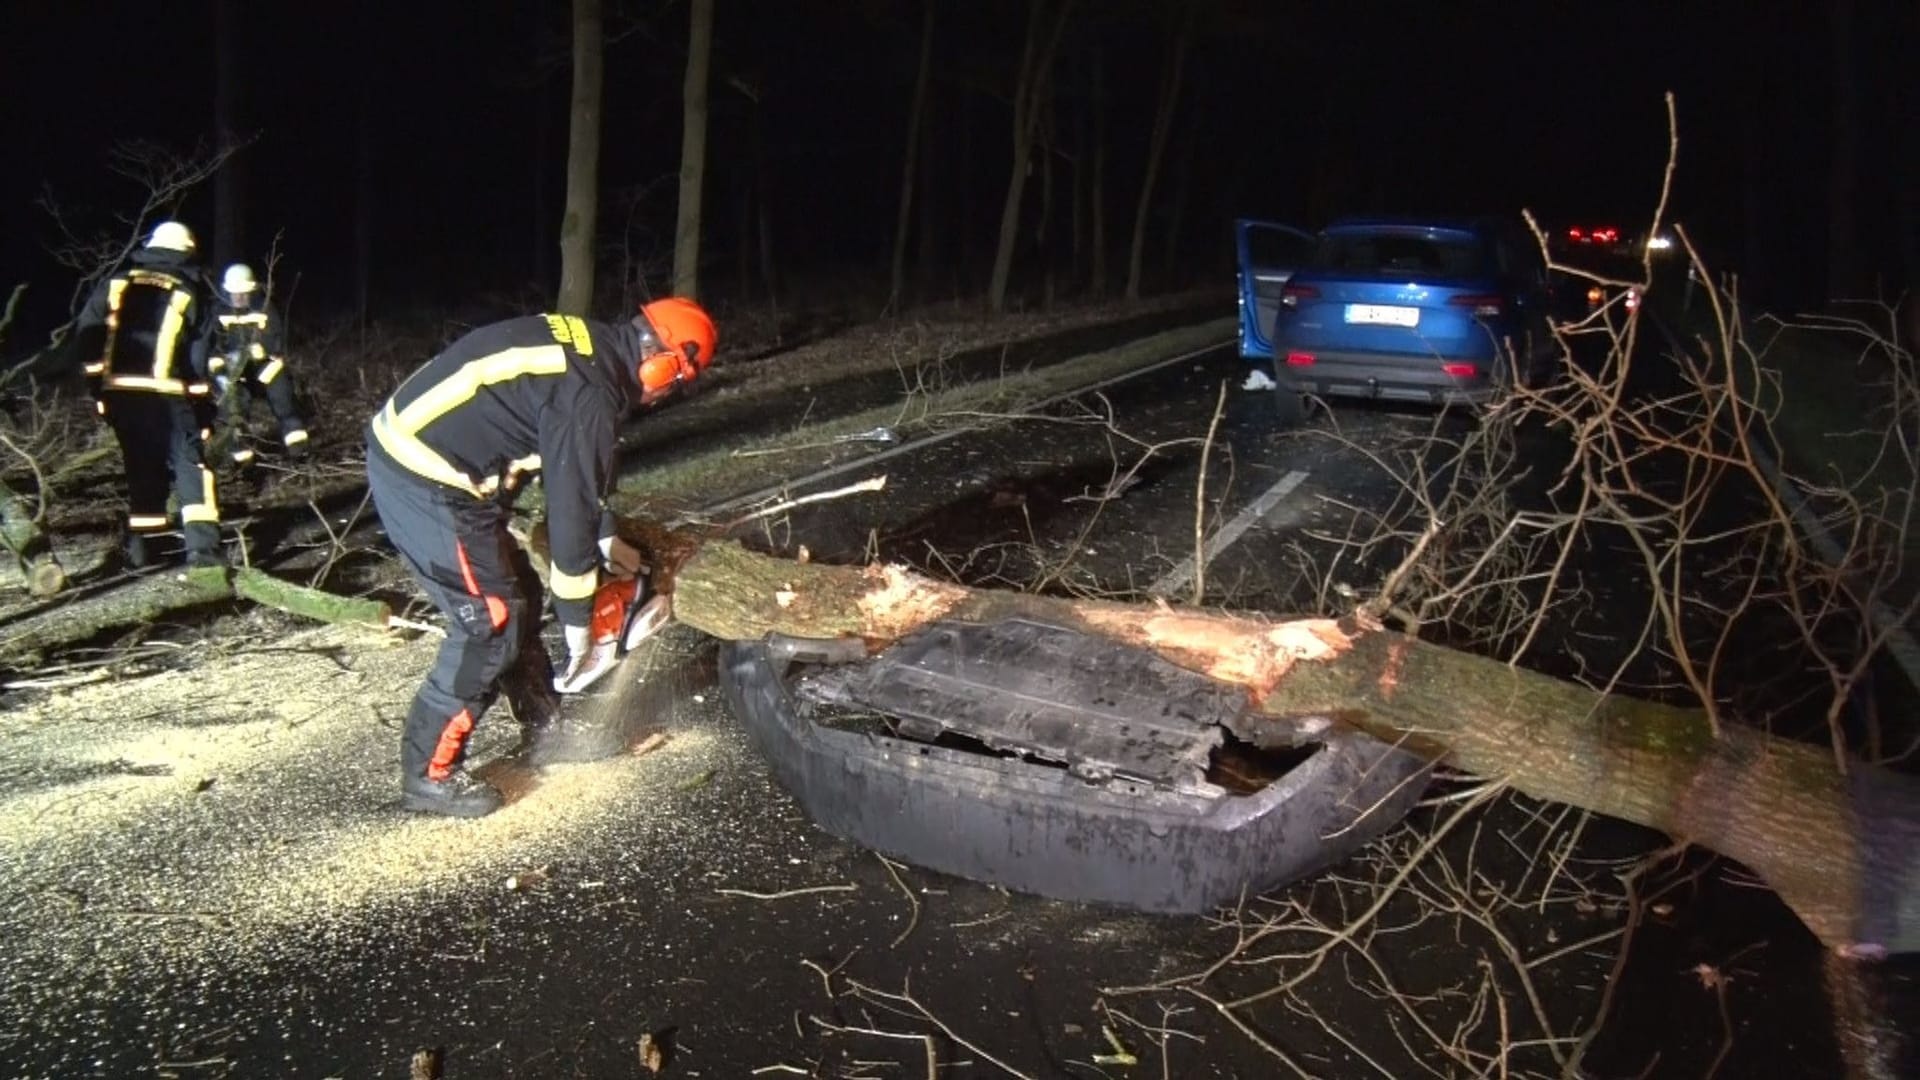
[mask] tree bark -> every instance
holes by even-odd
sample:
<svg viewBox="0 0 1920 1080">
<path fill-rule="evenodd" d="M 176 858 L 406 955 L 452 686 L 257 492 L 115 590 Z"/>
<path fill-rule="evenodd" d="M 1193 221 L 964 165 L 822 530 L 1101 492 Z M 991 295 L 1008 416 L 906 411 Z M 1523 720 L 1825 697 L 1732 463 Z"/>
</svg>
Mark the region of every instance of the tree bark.
<svg viewBox="0 0 1920 1080">
<path fill-rule="evenodd" d="M 63 589 L 67 580 L 64 568 L 52 551 L 49 538 L 41 525 L 36 504 L 12 490 L 4 481 L 0 481 L 0 548 L 4 548 L 27 583 L 30 595 L 37 598 L 51 597 Z"/>
<path fill-rule="evenodd" d="M 1125 296 L 1130 302 L 1140 298 L 1146 233 L 1154 190 L 1177 108 L 1187 55 L 1193 30 L 1192 9 L 1190 5 L 1181 16 L 1180 26 L 1172 41 L 1168 62 L 1164 72 L 1159 102 L 1151 134 L 1145 170 L 1134 219 Z"/>
<path fill-rule="evenodd" d="M 714 0 L 691 0 L 688 57 L 683 90 L 683 133 L 673 271 L 673 293 L 690 298 L 697 297 L 708 108 L 708 91 Z"/>
<path fill-rule="evenodd" d="M 988 294 L 988 309 L 997 314 L 1005 310 L 1014 253 L 1018 242 L 1020 212 L 1034 143 L 1053 59 L 1072 0 L 1060 0 L 1049 15 L 1049 0 L 1031 0 L 1026 38 L 1012 101 L 1012 164 L 1003 206 Z"/>
<path fill-rule="evenodd" d="M 341 596 L 280 579 L 252 567 L 242 567 L 228 576 L 215 572 L 190 571 L 183 580 L 159 574 L 86 600 L 28 617 L 0 629 L 0 657 L 14 658 L 34 656 L 115 630 L 145 624 L 238 597 L 292 614 L 325 622 L 386 628 L 392 611 L 381 601 Z"/>
<path fill-rule="evenodd" d="M 1855 16 L 1854 0 L 1834 0 L 1827 13 L 1830 38 L 1831 138 L 1829 180 L 1828 267 L 1827 299 L 1832 300 L 1857 298 L 1858 225 L 1856 217 L 1858 138 L 1857 129 L 1858 107 L 1854 66 L 1855 52 L 1853 41 Z"/>
<path fill-rule="evenodd" d="M 1106 191 L 1105 179 L 1106 163 L 1106 110 L 1102 54 L 1096 49 L 1092 55 L 1091 92 L 1092 126 L 1090 214 L 1090 246 L 1091 250 L 1090 291 L 1094 297 L 1104 297 L 1107 280 Z"/>
<path fill-rule="evenodd" d="M 1192 91 L 1189 96 L 1192 106 L 1188 111 L 1191 120 L 1181 126 L 1181 132 L 1174 144 L 1171 185 L 1164 242 L 1163 275 L 1171 281 L 1177 274 L 1185 224 L 1192 188 L 1192 164 L 1200 137 L 1200 128 L 1207 111 L 1201 104 L 1205 97 L 1206 87 L 1203 70 L 1195 73 Z"/>
<path fill-rule="evenodd" d="M 591 314 L 595 283 L 595 246 L 599 197 L 598 166 L 600 153 L 604 46 L 602 0 L 573 0 L 573 69 L 566 201 L 560 233 L 561 275 L 556 311 L 583 316 Z"/>
<path fill-rule="evenodd" d="M 372 119 L 372 75 L 363 75 L 359 81 L 356 105 L 354 259 L 354 310 L 357 329 L 362 333 L 366 331 L 370 317 L 370 300 L 372 293 L 374 214 L 374 151 Z"/>
<path fill-rule="evenodd" d="M 930 80 L 935 6 L 935 0 L 923 0 L 923 15 L 917 73 L 911 103 L 892 256 L 888 309 L 897 311 L 904 289 L 906 262 L 918 154 Z"/>
<path fill-rule="evenodd" d="M 1029 616 L 1151 649 L 1175 663 L 1247 689 L 1263 713 L 1277 717 L 1313 717 L 1355 728 L 1477 774 L 1506 779 L 1519 791 L 1654 828 L 1741 862 L 1765 879 L 1823 943 L 1853 956 L 1920 951 L 1920 782 L 1857 762 L 1844 777 L 1834 769 L 1830 751 L 1731 726 L 1716 738 L 1703 712 L 1610 695 L 1385 630 L 1325 619 L 1271 621 L 1193 610 L 980 591 L 927 579 L 900 567 L 802 564 L 755 554 L 731 542 L 708 542 L 656 560 L 679 621 L 724 640 L 754 640 L 770 633 L 813 638 L 858 637 L 873 651 L 935 620 Z"/>
</svg>

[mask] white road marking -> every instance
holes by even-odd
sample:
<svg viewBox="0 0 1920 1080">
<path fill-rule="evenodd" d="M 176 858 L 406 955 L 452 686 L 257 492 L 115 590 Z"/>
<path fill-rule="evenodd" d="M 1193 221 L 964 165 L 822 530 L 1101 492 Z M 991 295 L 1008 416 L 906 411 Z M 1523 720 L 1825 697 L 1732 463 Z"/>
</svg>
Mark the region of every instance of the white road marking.
<svg viewBox="0 0 1920 1080">
<path fill-rule="evenodd" d="M 1277 507 L 1279 503 L 1310 475 L 1307 471 L 1294 470 L 1287 473 L 1213 535 L 1203 546 L 1204 559 L 1210 563 L 1227 547 L 1236 541 L 1250 527 Z M 1150 595 L 1164 597 L 1185 586 L 1192 580 L 1196 566 L 1195 558 L 1190 554 L 1153 583 L 1148 590 Z"/>
</svg>

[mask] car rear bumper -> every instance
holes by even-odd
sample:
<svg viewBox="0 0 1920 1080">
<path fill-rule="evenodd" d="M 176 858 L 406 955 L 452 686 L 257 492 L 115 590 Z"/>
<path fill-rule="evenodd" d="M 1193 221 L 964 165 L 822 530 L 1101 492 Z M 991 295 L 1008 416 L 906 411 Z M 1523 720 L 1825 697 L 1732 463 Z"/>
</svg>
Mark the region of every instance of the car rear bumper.
<svg viewBox="0 0 1920 1080">
<path fill-rule="evenodd" d="M 1344 351 L 1315 351 L 1312 365 L 1280 364 L 1278 373 L 1297 390 L 1320 396 L 1434 403 L 1485 404 L 1498 390 L 1490 360 L 1478 357 L 1451 358 L 1439 356 L 1414 356 Z M 1475 364 L 1475 375 L 1452 375 L 1442 369 L 1442 364 L 1452 362 Z"/>
<path fill-rule="evenodd" d="M 813 722 L 783 683 L 781 650 L 764 641 L 723 644 L 720 678 L 729 701 L 780 782 L 820 827 L 845 839 L 927 868 L 1052 898 L 1164 913 L 1205 913 L 1336 863 L 1399 820 L 1420 796 L 1421 759 L 1356 733 L 1315 729 L 1316 754 L 1256 795 L 1212 798 L 1129 783 L 1095 783 L 1021 758 L 972 753 L 900 738 L 842 730 Z M 1266 719 L 1276 735 L 1289 722 Z"/>
</svg>

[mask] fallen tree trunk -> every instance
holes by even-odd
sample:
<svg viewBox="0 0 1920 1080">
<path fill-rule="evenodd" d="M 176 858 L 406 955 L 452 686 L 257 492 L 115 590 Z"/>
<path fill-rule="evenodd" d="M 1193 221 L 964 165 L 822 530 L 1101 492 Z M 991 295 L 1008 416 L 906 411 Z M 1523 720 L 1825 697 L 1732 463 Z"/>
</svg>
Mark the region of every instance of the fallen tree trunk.
<svg viewBox="0 0 1920 1080">
<path fill-rule="evenodd" d="M 31 595 L 37 598 L 49 597 L 60 591 L 67 581 L 64 569 L 52 551 L 49 538 L 42 527 L 35 508 L 0 479 L 0 545 L 12 559 L 25 580 Z"/>
<path fill-rule="evenodd" d="M 732 542 L 707 542 L 683 559 L 655 555 L 678 620 L 715 637 L 747 641 L 772 633 L 811 638 L 859 637 L 874 651 L 934 620 L 1029 616 L 1155 650 L 1172 662 L 1246 688 L 1263 712 L 1278 717 L 1319 717 L 1368 732 L 1475 774 L 1506 779 L 1519 791 L 1651 827 L 1743 863 L 1766 881 L 1824 944 L 1851 956 L 1920 951 L 1920 781 L 1856 762 L 1845 776 L 1834 770 L 1831 751 L 1731 726 L 1716 738 L 1702 712 L 1607 694 L 1382 629 L 1327 619 L 1272 621 L 1199 611 L 976 590 L 929 579 L 899 567 L 809 565 L 755 554 Z"/>
<path fill-rule="evenodd" d="M 318 621 L 384 628 L 390 625 L 391 611 L 384 602 L 342 596 L 288 582 L 255 568 L 243 567 L 225 575 L 215 571 L 195 571 L 179 577 L 157 574 L 83 600 L 58 604 L 0 628 L 0 658 L 30 658 L 122 628 L 151 623 L 211 605 L 240 598 Z"/>
</svg>

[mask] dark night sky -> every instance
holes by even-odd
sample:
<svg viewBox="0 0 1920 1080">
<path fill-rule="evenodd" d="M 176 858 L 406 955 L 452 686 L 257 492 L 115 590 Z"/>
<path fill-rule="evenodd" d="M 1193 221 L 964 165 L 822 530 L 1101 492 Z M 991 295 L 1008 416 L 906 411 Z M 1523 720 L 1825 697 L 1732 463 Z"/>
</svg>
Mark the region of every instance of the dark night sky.
<svg viewBox="0 0 1920 1080">
<path fill-rule="evenodd" d="M 1650 209 L 1666 147 L 1662 91 L 1678 93 L 1683 141 L 1676 210 L 1726 264 L 1753 263 L 1792 289 L 1825 252 L 1831 63 L 1823 4 L 1288 3 L 1224 0 L 1225 17 L 1196 47 L 1177 150 L 1190 155 L 1186 250 L 1198 267 L 1227 265 L 1227 221 L 1240 214 L 1316 224 L 1341 211 L 1409 210 L 1638 215 Z M 335 309 L 351 298 L 361 141 L 370 152 L 375 314 L 488 298 L 535 298 L 552 287 L 566 148 L 568 5 L 349 0 L 332 4 L 241 3 L 241 129 L 258 137 L 236 160 L 247 197 L 245 255 L 257 258 L 277 231 L 309 312 Z M 712 290 L 732 288 L 743 195 L 768 192 L 777 262 L 788 283 L 884 275 L 915 59 L 918 0 L 718 0 L 706 230 Z M 0 181 L 0 271 L 36 287 L 17 350 L 63 314 L 67 281 L 43 254 L 55 230 L 34 198 L 47 188 L 95 222 L 138 201 L 138 190 L 106 173 L 106 149 L 119 139 L 151 138 L 182 146 L 212 132 L 216 58 L 212 0 L 161 4 L 71 0 L 8 5 L 2 71 L 9 166 Z M 933 198 L 949 228 L 936 249 L 945 289 L 979 289 L 1008 168 L 1007 106 L 985 89 L 1015 68 L 1023 25 L 1019 0 L 943 0 L 937 32 Z M 606 242 L 627 222 L 660 287 L 672 224 L 686 4 L 608 1 L 610 29 L 631 30 L 608 47 L 602 222 Z M 1120 267 L 1171 21 L 1147 0 L 1080 0 L 1059 63 L 1061 139 L 1071 141 L 1087 97 L 1087 59 L 1096 43 L 1106 59 L 1112 258 Z M 1891 214 L 1903 171 L 1891 147 L 1895 119 L 1913 101 L 1910 75 L 1894 76 L 1916 20 L 1896 3 L 1861 2 L 1864 40 L 1854 84 L 1862 91 L 1862 212 Z M 211 184 L 182 211 L 211 244 Z M 758 105 L 728 85 L 733 78 L 757 87 Z M 1754 221 L 1765 222 L 1767 243 L 1748 243 Z M 1055 214 L 1069 205 L 1063 170 Z"/>
</svg>

